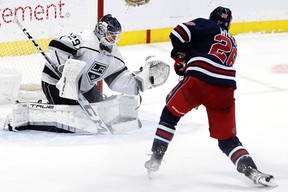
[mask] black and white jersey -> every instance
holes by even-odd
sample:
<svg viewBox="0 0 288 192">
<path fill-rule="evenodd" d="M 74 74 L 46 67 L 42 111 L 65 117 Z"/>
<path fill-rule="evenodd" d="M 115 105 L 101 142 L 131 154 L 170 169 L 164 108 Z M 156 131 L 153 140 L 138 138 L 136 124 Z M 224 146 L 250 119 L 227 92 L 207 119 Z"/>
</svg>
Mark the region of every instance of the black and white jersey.
<svg viewBox="0 0 288 192">
<path fill-rule="evenodd" d="M 80 92 L 84 93 L 90 90 L 94 86 L 97 81 L 104 80 L 111 90 L 130 95 L 138 95 L 138 85 L 134 77 L 134 74 L 127 69 L 124 62 L 121 54 L 116 46 L 114 46 L 111 53 L 101 50 L 99 46 L 99 41 L 92 31 L 84 31 L 77 35 L 73 34 L 54 39 L 49 43 L 49 52 L 52 62 L 58 66 L 65 64 L 66 60 L 70 58 L 73 59 L 77 59 L 86 62 L 85 70 L 81 77 L 80 88 Z M 46 63 L 42 75 L 42 81 L 54 85 L 57 83 L 60 78 L 59 74 L 50 64 Z"/>
</svg>

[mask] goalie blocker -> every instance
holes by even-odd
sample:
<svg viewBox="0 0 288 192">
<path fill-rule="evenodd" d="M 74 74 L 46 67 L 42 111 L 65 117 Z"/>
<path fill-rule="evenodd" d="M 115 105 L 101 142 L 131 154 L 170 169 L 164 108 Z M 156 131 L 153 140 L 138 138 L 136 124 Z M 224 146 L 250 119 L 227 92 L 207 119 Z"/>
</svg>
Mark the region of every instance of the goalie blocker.
<svg viewBox="0 0 288 192">
<path fill-rule="evenodd" d="M 6 128 L 12 131 L 31 130 L 48 131 L 55 132 L 96 134 L 107 131 L 105 128 L 101 129 L 101 125 L 97 127 L 95 125 L 87 116 L 78 105 L 54 105 L 39 103 L 33 103 L 18 103 L 14 104 L 12 114 L 8 115 L 6 124 L 7 124 Z M 91 104 L 94 110 L 98 112 L 98 114 L 106 124 L 110 126 L 112 134 L 121 133 L 141 128 L 141 123 L 138 117 L 138 109 L 137 111 L 138 101 L 136 96 L 114 95 L 98 103 Z"/>
</svg>

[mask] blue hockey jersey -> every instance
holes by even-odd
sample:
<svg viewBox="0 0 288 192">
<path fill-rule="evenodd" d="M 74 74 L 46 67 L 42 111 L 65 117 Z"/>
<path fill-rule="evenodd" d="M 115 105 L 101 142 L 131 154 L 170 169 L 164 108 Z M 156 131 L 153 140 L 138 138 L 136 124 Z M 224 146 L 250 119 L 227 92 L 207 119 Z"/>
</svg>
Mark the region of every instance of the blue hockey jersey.
<svg viewBox="0 0 288 192">
<path fill-rule="evenodd" d="M 237 45 L 234 38 L 232 36 L 226 29 L 222 28 L 213 21 L 201 18 L 199 18 L 176 26 L 171 33 L 170 36 L 173 48 L 171 52 L 171 58 L 176 57 L 177 53 L 182 52 L 186 54 L 186 58 L 185 59 L 187 64 L 185 70 L 185 76 L 193 76 L 211 84 L 223 86 L 233 86 L 236 90 L 236 71 L 233 65 L 237 56 Z"/>
</svg>

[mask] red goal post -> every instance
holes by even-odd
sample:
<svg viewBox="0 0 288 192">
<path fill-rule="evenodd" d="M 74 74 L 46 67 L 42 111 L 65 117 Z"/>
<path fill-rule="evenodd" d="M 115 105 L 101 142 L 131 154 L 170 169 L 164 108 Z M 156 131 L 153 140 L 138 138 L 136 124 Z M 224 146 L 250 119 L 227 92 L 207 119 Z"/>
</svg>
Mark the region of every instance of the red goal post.
<svg viewBox="0 0 288 192">
<path fill-rule="evenodd" d="M 104 0 L 98 0 L 98 4 L 97 9 L 98 9 L 97 14 L 97 18 L 98 16 L 97 21 L 99 21 L 104 15 Z M 97 86 L 101 93 L 103 93 L 103 82 L 102 80 L 97 82 Z"/>
</svg>

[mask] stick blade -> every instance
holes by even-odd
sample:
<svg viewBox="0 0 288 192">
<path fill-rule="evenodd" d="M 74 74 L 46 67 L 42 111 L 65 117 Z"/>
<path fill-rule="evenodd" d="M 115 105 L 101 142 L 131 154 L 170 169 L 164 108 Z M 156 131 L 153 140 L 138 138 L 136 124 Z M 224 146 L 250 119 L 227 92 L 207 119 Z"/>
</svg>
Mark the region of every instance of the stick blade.
<svg viewBox="0 0 288 192">
<path fill-rule="evenodd" d="M 12 22 L 15 23 L 22 29 L 23 27 L 17 15 L 16 14 Z"/>
<path fill-rule="evenodd" d="M 149 180 L 151 180 L 154 174 L 154 171 L 153 171 L 149 169 L 147 169 L 147 176 Z"/>
</svg>

